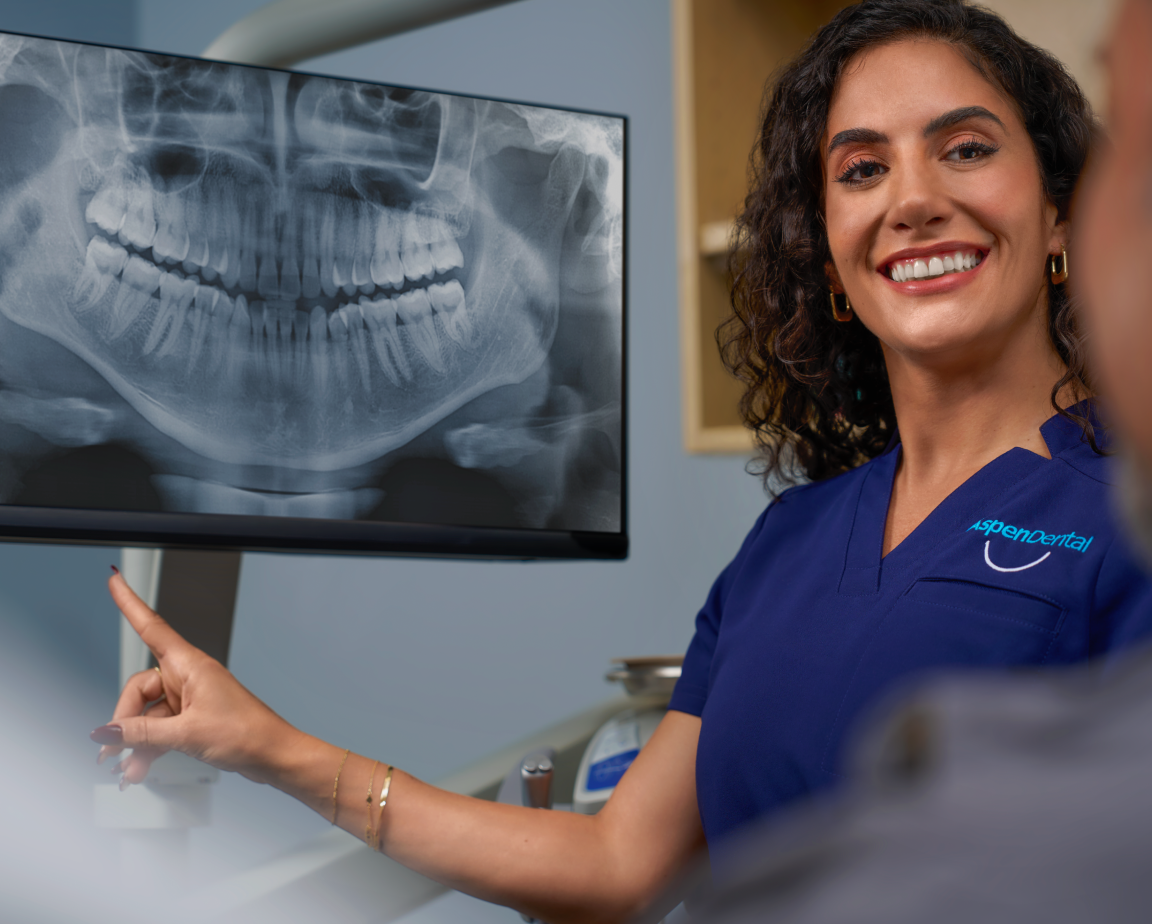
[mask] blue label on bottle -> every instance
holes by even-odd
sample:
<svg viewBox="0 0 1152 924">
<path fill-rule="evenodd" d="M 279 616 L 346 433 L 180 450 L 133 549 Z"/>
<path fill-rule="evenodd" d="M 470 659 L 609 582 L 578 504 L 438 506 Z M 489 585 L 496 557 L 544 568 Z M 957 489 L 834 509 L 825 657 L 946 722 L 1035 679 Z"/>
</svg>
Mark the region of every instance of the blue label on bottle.
<svg viewBox="0 0 1152 924">
<path fill-rule="evenodd" d="M 639 749 L 634 749 L 618 753 L 590 765 L 587 776 L 586 789 L 592 791 L 607 789 L 616 785 L 639 753 Z"/>
</svg>

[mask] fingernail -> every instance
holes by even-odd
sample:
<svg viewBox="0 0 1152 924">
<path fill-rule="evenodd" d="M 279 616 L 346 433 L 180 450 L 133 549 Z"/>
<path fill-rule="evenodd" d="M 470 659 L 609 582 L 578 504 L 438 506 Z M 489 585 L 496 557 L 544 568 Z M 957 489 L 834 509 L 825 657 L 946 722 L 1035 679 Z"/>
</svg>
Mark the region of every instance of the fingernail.
<svg viewBox="0 0 1152 924">
<path fill-rule="evenodd" d="M 95 742 L 102 745 L 118 745 L 123 743 L 123 731 L 120 725 L 110 724 L 97 728 L 90 733 L 90 738 Z"/>
<path fill-rule="evenodd" d="M 96 761 L 98 766 L 103 764 L 110 754 L 103 748 L 99 752 Z"/>
<path fill-rule="evenodd" d="M 119 790 L 122 792 L 126 790 L 131 784 L 128 779 L 126 775 L 123 775 L 119 783 Z"/>
<path fill-rule="evenodd" d="M 111 569 L 114 574 L 118 575 L 121 573 L 116 565 L 110 565 Z"/>
</svg>

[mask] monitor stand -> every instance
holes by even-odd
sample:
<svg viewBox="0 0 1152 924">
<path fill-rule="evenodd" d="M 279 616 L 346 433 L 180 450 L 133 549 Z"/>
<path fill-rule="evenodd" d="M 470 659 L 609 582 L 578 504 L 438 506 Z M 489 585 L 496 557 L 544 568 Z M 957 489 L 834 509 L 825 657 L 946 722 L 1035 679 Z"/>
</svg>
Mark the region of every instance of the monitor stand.
<svg viewBox="0 0 1152 924">
<path fill-rule="evenodd" d="M 125 868 L 138 873 L 147 870 L 160 880 L 176 884 L 186 875 L 189 829 L 211 824 L 211 785 L 220 776 L 217 770 L 174 751 L 155 761 L 145 783 L 121 792 L 116 782 L 96 785 L 94 805 L 96 827 L 119 830 L 121 858 Z M 227 666 L 242 554 L 238 551 L 124 548 L 121 557 L 121 570 L 129 585 L 191 643 Z M 125 620 L 121 618 L 121 687 L 133 673 L 156 666 L 154 658 Z"/>
</svg>

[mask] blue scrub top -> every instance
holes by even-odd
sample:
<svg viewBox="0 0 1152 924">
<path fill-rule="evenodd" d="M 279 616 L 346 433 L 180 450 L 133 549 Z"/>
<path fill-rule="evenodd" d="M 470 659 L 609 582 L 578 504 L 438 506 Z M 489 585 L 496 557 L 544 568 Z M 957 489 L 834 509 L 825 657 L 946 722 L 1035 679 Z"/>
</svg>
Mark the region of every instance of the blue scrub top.
<svg viewBox="0 0 1152 924">
<path fill-rule="evenodd" d="M 796 799 L 831 786 L 841 773 L 845 741 L 861 713 L 896 686 L 926 669 L 948 667 L 990 668 L 1067 664 L 1107 651 L 1152 629 L 1152 588 L 1122 540 L 1110 513 L 1109 462 L 1091 450 L 1077 424 L 1055 415 L 1040 429 L 1053 459 L 1016 447 L 991 462 L 945 499 L 905 540 L 882 559 L 882 540 L 900 446 L 835 479 L 789 489 L 761 515 L 733 562 L 720 574 L 696 620 L 696 631 L 669 708 L 702 717 L 696 776 L 699 810 L 710 846 L 737 827 Z"/>
</svg>

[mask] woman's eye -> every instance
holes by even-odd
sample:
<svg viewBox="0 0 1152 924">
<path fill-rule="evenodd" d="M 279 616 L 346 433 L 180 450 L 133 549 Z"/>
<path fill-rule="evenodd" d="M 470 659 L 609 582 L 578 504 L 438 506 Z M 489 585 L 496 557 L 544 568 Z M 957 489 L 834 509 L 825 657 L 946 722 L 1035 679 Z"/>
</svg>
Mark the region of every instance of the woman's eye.
<svg viewBox="0 0 1152 924">
<path fill-rule="evenodd" d="M 946 158 L 954 162 L 960 162 L 978 160 L 993 154 L 1000 149 L 996 146 L 973 140 L 967 140 L 954 146 L 946 153 Z"/>
<path fill-rule="evenodd" d="M 837 182 L 851 185 L 860 184 L 872 179 L 886 171 L 886 167 L 878 161 L 870 160 L 852 161 L 837 178 Z"/>
</svg>

